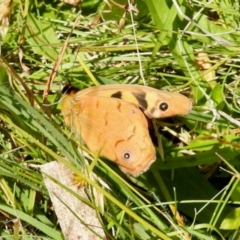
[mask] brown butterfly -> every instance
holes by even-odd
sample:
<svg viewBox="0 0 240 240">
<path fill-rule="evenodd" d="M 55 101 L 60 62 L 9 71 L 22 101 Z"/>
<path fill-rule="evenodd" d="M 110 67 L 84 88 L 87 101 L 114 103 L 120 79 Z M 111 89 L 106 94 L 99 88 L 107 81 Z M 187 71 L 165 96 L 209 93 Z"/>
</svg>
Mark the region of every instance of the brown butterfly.
<svg viewBox="0 0 240 240">
<path fill-rule="evenodd" d="M 149 135 L 147 118 L 159 118 L 168 117 L 176 115 L 186 115 L 190 110 L 192 105 L 190 100 L 181 94 L 162 91 L 145 86 L 135 85 L 127 85 L 115 84 L 113 85 L 105 85 L 88 88 L 80 91 L 73 87 L 66 86 L 62 91 L 66 94 L 62 103 L 62 112 L 66 125 L 71 126 L 76 133 L 81 137 L 91 152 L 95 154 L 99 154 L 117 163 L 122 171 L 136 177 L 147 170 L 156 159 L 155 149 Z"/>
</svg>

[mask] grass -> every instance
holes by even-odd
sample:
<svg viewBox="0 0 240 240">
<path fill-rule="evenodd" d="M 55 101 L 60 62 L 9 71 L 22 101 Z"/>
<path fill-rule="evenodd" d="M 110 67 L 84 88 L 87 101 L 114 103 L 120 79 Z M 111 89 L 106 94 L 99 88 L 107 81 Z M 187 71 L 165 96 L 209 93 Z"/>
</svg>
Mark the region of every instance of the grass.
<svg viewBox="0 0 240 240">
<path fill-rule="evenodd" d="M 53 1 L 49 4 L 42 2 L 13 2 L 7 33 L 1 37 L 0 75 L 0 204 L 0 235 L 5 239 L 63 239 L 59 226 L 40 172 L 34 166 L 56 160 L 64 164 L 88 183 L 94 189 L 104 195 L 104 212 L 100 211 L 90 190 L 90 200 L 86 199 L 101 215 L 102 221 L 110 239 L 239 239 L 239 205 L 240 201 L 239 166 L 239 111 L 239 39 L 240 7 L 237 1 L 163 1 L 157 0 L 137 1 L 138 15 L 126 13 L 124 9 L 109 1 L 111 8 L 103 1 L 83 1 L 82 6 L 74 7 L 63 2 Z M 159 156 L 150 170 L 136 179 L 124 175 L 114 163 L 101 160 L 94 161 L 93 172 L 112 189 L 106 189 L 101 182 L 95 181 L 81 171 L 82 159 L 77 149 L 78 145 L 68 129 L 64 127 L 59 105 L 61 84 L 69 81 L 80 88 L 84 88 L 98 84 L 121 83 L 147 84 L 156 88 L 181 92 L 192 99 L 194 107 L 188 116 L 158 121 L 164 152 L 164 163 Z M 124 6 L 127 2 L 117 1 Z"/>
</svg>

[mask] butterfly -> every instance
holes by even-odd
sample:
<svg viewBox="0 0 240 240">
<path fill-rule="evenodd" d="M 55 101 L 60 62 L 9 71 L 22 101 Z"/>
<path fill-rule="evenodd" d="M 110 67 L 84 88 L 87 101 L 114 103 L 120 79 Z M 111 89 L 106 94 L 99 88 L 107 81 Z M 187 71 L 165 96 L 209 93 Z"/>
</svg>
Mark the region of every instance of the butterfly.
<svg viewBox="0 0 240 240">
<path fill-rule="evenodd" d="M 155 148 L 150 137 L 148 127 L 148 119 L 169 117 L 177 115 L 187 115 L 192 106 L 190 99 L 178 93 L 172 93 L 155 89 L 147 86 L 122 84 L 111 84 L 91 87 L 81 90 L 71 86 L 64 87 L 63 92 L 65 95 L 63 99 L 61 111 L 66 125 L 70 126 L 76 134 L 80 136 L 89 149 L 94 154 L 98 154 L 116 163 L 122 171 L 136 177 L 142 173 L 147 171 L 156 158 Z"/>
</svg>

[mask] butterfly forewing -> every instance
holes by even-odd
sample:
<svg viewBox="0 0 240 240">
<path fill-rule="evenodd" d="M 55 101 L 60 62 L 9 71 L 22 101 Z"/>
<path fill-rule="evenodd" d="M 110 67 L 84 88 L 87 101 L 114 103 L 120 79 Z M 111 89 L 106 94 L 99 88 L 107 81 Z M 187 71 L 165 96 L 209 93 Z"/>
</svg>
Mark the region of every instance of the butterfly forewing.
<svg viewBox="0 0 240 240">
<path fill-rule="evenodd" d="M 123 100 L 127 102 L 133 103 L 139 106 L 144 112 L 148 118 L 162 118 L 171 117 L 177 115 L 184 115 L 188 114 L 192 107 L 192 103 L 190 99 L 181 94 L 177 93 L 168 92 L 160 90 L 146 86 L 137 85 L 121 84 L 113 84 L 109 85 L 104 85 L 91 87 L 80 91 L 77 93 L 79 96 L 88 95 L 105 97 L 118 98 Z"/>
</svg>

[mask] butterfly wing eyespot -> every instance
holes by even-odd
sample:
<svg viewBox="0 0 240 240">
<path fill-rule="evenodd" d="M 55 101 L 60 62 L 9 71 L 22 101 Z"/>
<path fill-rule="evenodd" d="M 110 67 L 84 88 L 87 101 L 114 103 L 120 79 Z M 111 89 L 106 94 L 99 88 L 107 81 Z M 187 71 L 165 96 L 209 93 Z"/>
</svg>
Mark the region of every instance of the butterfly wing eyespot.
<svg viewBox="0 0 240 240">
<path fill-rule="evenodd" d="M 136 114 L 135 108 L 134 110 L 133 107 L 130 111 L 130 112 L 132 115 Z"/>
<path fill-rule="evenodd" d="M 169 107 L 167 103 L 165 102 L 164 102 L 159 105 L 159 109 L 164 112 L 168 110 Z"/>
<path fill-rule="evenodd" d="M 133 157 L 131 152 L 126 150 L 122 153 L 122 158 L 125 160 L 131 160 Z"/>
</svg>

